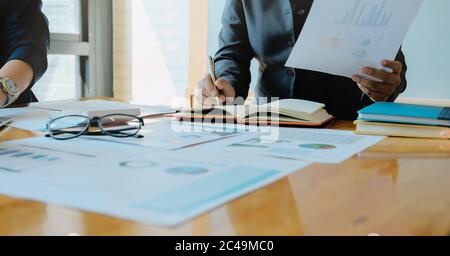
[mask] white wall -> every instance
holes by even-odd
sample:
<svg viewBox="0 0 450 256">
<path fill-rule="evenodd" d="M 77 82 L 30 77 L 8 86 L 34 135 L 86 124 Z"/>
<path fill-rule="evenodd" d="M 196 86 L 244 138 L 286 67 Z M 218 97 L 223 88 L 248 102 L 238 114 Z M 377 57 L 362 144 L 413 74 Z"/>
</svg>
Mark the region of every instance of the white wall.
<svg viewBox="0 0 450 256">
<path fill-rule="evenodd" d="M 409 67 L 408 77 L 409 81 L 409 87 L 407 91 L 403 96 L 407 97 L 428 98 L 450 100 L 450 5 L 450 1 L 446 0 L 426 0 L 404 44 L 404 49 Z"/>
<path fill-rule="evenodd" d="M 407 57 L 407 61 L 409 68 L 408 76 L 409 86 L 406 92 L 401 97 L 424 98 L 450 100 L 450 11 L 450 0 L 425 0 L 424 5 L 419 14 L 404 44 L 404 50 Z M 218 47 L 218 43 L 217 36 L 220 30 L 221 24 L 221 17 L 225 0 L 209 0 L 209 54 L 214 54 Z M 253 67 L 253 81 L 257 78 L 257 68 Z"/>
</svg>

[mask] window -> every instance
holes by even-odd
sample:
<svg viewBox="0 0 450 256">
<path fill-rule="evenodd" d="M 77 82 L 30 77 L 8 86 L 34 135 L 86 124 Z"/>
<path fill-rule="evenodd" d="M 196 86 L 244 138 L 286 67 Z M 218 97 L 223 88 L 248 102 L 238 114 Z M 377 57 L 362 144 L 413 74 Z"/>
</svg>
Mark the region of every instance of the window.
<svg viewBox="0 0 450 256">
<path fill-rule="evenodd" d="M 48 58 L 49 64 L 48 71 L 40 81 L 34 86 L 33 90 L 39 101 L 46 101 L 70 99 L 74 99 L 80 97 L 80 81 L 78 69 L 79 64 L 79 60 L 77 56 L 65 55 L 50 55 Z"/>
<path fill-rule="evenodd" d="M 205 39 L 204 43 L 206 44 L 206 33 L 196 33 L 191 27 L 207 27 L 203 19 L 200 26 L 192 26 L 194 18 L 200 17 L 193 15 L 193 11 L 199 12 L 206 18 L 206 0 L 167 0 L 163 1 L 155 0 L 114 0 L 114 84 L 115 96 L 122 99 L 131 100 L 140 104 L 161 104 L 170 105 L 178 98 L 184 98 L 187 94 L 191 80 L 196 80 L 200 77 L 192 78 L 192 59 L 193 49 L 205 49 L 205 54 L 196 54 L 195 59 L 199 59 L 206 64 L 206 46 L 192 43 L 192 39 L 199 35 Z M 192 4 L 205 6 L 201 10 Z M 206 68 L 200 72 L 203 76 Z"/>
<path fill-rule="evenodd" d="M 132 0 L 132 7 L 132 71 L 133 101 L 146 104 L 171 104 L 176 97 L 185 97 L 188 81 L 189 49 L 189 1 L 171 0 L 160 1 L 158 0 Z"/>
<path fill-rule="evenodd" d="M 81 8 L 79 0 L 44 0 L 43 11 L 47 16 L 49 20 L 50 29 L 53 33 L 72 34 L 79 35 L 81 32 Z"/>
<path fill-rule="evenodd" d="M 35 86 L 33 90 L 40 101 L 58 100 L 67 99 L 73 99 L 81 96 L 81 82 L 79 68 L 79 56 L 67 49 L 65 46 L 63 38 L 65 37 L 67 43 L 72 42 L 77 42 L 81 41 L 81 1 L 77 0 L 43 0 L 43 10 L 48 19 L 51 33 L 51 50 L 48 58 L 49 62 L 48 71 L 44 76 Z M 57 54 L 52 49 L 57 46 L 63 46 Z"/>
<path fill-rule="evenodd" d="M 168 79 L 167 83 L 172 87 L 178 96 L 184 96 L 188 79 L 188 75 L 189 31 L 189 1 L 171 0 L 160 1 L 156 0 L 144 0 L 139 5 L 139 1 L 135 1 L 133 10 L 138 14 L 135 18 L 137 22 L 134 25 L 134 32 L 133 36 L 136 41 L 140 41 L 141 37 L 144 39 L 156 40 L 151 43 L 157 47 L 162 57 L 161 62 L 157 64 L 162 65 L 167 69 Z M 141 30 L 147 30 L 147 35 L 154 34 L 154 38 L 142 36 Z M 137 11 L 141 7 L 143 7 L 144 12 Z M 134 56 L 137 61 L 138 56 Z"/>
<path fill-rule="evenodd" d="M 111 55 L 111 17 L 111 0 L 94 1 L 82 0 L 43 0 L 43 11 L 48 18 L 51 35 L 50 49 L 48 58 L 49 62 L 48 71 L 44 76 L 35 86 L 33 90 L 40 101 L 74 99 L 86 96 L 112 96 L 107 87 L 112 87 L 108 79 L 112 72 L 108 66 L 112 66 Z M 100 72 L 97 65 L 101 65 L 102 69 Z"/>
</svg>

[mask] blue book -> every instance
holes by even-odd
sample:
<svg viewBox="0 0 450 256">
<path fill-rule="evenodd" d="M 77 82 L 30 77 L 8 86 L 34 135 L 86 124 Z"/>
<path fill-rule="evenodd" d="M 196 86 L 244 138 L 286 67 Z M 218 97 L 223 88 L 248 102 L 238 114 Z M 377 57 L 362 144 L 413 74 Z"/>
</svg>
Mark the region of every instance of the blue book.
<svg viewBox="0 0 450 256">
<path fill-rule="evenodd" d="M 439 107 L 419 105 L 380 102 L 367 107 L 359 111 L 359 120 L 364 121 L 409 124 L 420 125 L 439 126 L 450 127 L 450 107 Z"/>
</svg>

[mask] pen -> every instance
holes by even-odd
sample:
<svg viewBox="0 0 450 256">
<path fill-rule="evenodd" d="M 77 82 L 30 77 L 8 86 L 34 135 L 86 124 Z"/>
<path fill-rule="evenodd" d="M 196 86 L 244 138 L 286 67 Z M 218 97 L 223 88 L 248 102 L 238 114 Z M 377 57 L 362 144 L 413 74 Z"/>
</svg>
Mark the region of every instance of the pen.
<svg viewBox="0 0 450 256">
<path fill-rule="evenodd" d="M 208 57 L 208 67 L 209 73 L 214 84 L 217 79 L 215 72 L 215 59 L 213 57 L 209 56 Z M 222 105 L 220 100 L 219 97 L 215 97 L 217 106 L 221 106 Z"/>
</svg>

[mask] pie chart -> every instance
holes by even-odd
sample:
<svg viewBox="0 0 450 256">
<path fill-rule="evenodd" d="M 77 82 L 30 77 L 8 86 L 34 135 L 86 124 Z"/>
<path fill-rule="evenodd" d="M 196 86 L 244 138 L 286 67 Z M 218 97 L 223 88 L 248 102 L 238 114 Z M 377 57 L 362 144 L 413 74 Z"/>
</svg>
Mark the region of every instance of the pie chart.
<svg viewBox="0 0 450 256">
<path fill-rule="evenodd" d="M 167 169 L 166 172 L 170 174 L 177 175 L 198 175 L 208 173 L 209 171 L 208 169 L 203 167 L 189 166 L 185 166 L 181 167 L 175 167 Z"/>
<path fill-rule="evenodd" d="M 157 164 L 153 162 L 149 161 L 124 161 L 126 162 L 122 162 L 118 165 L 121 167 L 131 169 L 144 169 L 151 168 L 157 166 Z"/>
<path fill-rule="evenodd" d="M 337 147 L 333 145 L 323 144 L 303 144 L 298 146 L 301 148 L 307 149 L 320 150 L 328 150 L 337 148 Z"/>
</svg>

